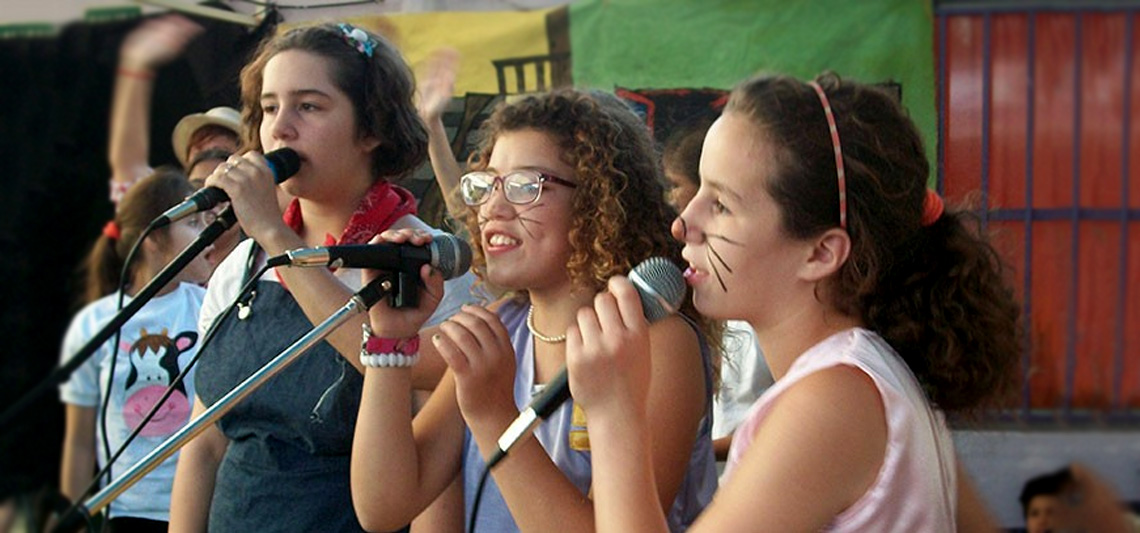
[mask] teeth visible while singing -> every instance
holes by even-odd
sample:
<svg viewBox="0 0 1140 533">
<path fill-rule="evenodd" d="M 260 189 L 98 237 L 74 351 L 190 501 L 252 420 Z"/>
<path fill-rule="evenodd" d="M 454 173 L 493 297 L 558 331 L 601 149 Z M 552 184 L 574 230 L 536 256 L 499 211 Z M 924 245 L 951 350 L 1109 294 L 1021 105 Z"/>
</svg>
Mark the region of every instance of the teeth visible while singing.
<svg viewBox="0 0 1140 533">
<path fill-rule="evenodd" d="M 518 240 L 503 234 L 492 234 L 489 239 L 489 244 L 496 246 L 513 245 L 519 244 Z"/>
</svg>

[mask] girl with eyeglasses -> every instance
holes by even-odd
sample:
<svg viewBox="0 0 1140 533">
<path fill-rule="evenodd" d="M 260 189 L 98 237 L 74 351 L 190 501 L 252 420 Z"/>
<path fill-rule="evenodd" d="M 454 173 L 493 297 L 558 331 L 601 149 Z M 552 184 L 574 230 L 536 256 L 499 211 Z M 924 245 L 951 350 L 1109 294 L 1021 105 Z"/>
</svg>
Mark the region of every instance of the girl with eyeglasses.
<svg viewBox="0 0 1140 533">
<path fill-rule="evenodd" d="M 487 284 L 510 292 L 487 308 L 468 306 L 434 330 L 424 331 L 421 350 L 439 352 L 450 368 L 424 408 L 413 418 L 407 396 L 412 376 L 399 368 L 368 369 L 353 452 L 352 477 L 356 513 L 368 529 L 385 530 L 410 520 L 458 477 L 464 486 L 466 518 L 470 524 L 475 498 L 481 498 L 474 526 L 477 531 L 588 531 L 593 529 L 593 453 L 587 430 L 591 422 L 571 398 L 498 464 L 480 495 L 478 482 L 501 434 L 546 383 L 564 367 L 568 332 L 580 310 L 605 297 L 606 282 L 654 255 L 679 260 L 679 246 L 668 237 L 668 226 L 675 213 L 665 201 L 654 151 L 645 125 L 613 95 L 561 90 L 499 107 L 486 123 L 486 139 L 469 172 L 460 179 L 460 195 L 468 208 L 466 222 L 474 241 L 474 269 Z M 673 531 L 683 531 L 715 490 L 716 474 L 710 439 L 713 350 L 719 331 L 687 305 L 681 313 L 648 326 L 642 348 L 653 352 L 652 377 L 645 413 L 652 422 L 653 453 L 643 457 L 656 476 L 649 488 Z M 373 328 L 383 327 L 392 336 L 414 335 L 435 302 L 425 297 L 420 310 L 395 312 L 380 304 L 369 312 Z M 384 240 L 422 243 L 429 239 L 422 234 L 404 231 L 382 233 Z M 438 291 L 438 281 L 424 276 L 429 292 Z M 388 329 L 402 319 L 404 329 Z"/>
<path fill-rule="evenodd" d="M 956 458 L 944 413 L 966 412 L 1001 400 L 1012 384 L 1020 353 L 1019 308 L 1005 282 L 997 253 L 971 224 L 969 212 L 945 209 L 939 195 L 927 189 L 929 165 L 917 129 L 893 96 L 872 86 L 828 76 L 807 83 L 787 77 L 757 77 L 741 83 L 732 93 L 724 113 L 709 129 L 700 159 L 700 188 L 673 226 L 674 237 L 683 242 L 695 306 L 708 317 L 749 321 L 776 382 L 757 401 L 735 434 L 721 488 L 693 531 L 815 531 L 936 532 L 997 530 Z M 614 300 L 598 301 L 593 312 L 581 312 L 566 341 L 572 391 L 587 412 L 599 475 L 595 479 L 597 529 L 604 531 L 664 531 L 666 523 L 648 489 L 656 475 L 643 458 L 656 452 L 647 437 L 654 421 L 644 416 L 655 356 L 644 349 L 645 336 L 632 311 L 641 305 L 627 281 L 611 283 Z"/>
<path fill-rule="evenodd" d="M 426 156 L 426 134 L 413 106 L 412 75 L 395 47 L 375 34 L 347 24 L 326 23 L 296 28 L 267 39 L 241 74 L 244 131 L 252 151 L 231 158 L 211 174 L 205 184 L 225 189 L 242 227 L 251 238 L 237 247 L 212 276 L 199 323 L 204 332 L 234 300 L 240 288 L 272 257 L 297 248 L 364 243 L 386 228 L 432 229 L 415 216 L 416 202 L 411 193 L 388 182 L 414 170 Z M 362 354 L 362 336 L 371 344 L 387 340 L 362 330 L 363 317 L 354 317 L 253 392 L 182 449 L 175 481 L 171 520 L 172 531 L 362 531 L 352 508 L 349 480 L 350 453 L 364 370 L 375 358 Z M 219 322 L 215 341 L 204 347 L 195 378 L 200 401 L 195 403 L 195 417 L 348 302 L 360 286 L 360 273 L 345 268 L 273 268 L 255 281 L 254 292 Z M 277 204 L 274 180 L 261 153 L 288 147 L 299 153 L 300 170 L 279 186 L 294 198 L 282 214 Z M 428 323 L 439 322 L 469 300 L 470 274 L 447 281 L 447 296 Z M 431 390 L 446 365 L 437 358 L 427 357 L 415 368 L 416 388 Z"/>
</svg>

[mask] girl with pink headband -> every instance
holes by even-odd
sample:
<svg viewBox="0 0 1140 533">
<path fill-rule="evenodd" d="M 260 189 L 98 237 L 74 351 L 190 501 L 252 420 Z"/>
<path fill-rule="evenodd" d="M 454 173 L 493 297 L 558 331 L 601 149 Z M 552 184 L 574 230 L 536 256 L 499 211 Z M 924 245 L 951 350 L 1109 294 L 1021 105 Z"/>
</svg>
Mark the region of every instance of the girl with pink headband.
<svg viewBox="0 0 1140 533">
<path fill-rule="evenodd" d="M 708 132 L 700 162 L 701 186 L 672 228 L 689 264 L 686 274 L 697 309 L 710 318 L 747 320 L 777 381 L 757 401 L 736 433 L 721 488 L 690 531 L 941 531 L 997 529 L 958 462 L 946 421 L 947 413 L 967 413 L 1001 401 L 1012 388 L 1019 357 L 1019 307 L 1003 279 L 1001 263 L 969 212 L 944 208 L 940 197 L 928 189 L 929 167 L 919 133 L 895 97 L 875 87 L 828 75 L 807 83 L 787 77 L 755 77 L 735 87 L 725 111 Z M 645 405 L 650 363 L 637 293 L 625 278 L 616 278 L 567 334 L 567 355 L 572 393 L 587 415 L 596 473 L 592 490 L 599 531 L 665 531 L 665 523 L 655 498 Z"/>
</svg>

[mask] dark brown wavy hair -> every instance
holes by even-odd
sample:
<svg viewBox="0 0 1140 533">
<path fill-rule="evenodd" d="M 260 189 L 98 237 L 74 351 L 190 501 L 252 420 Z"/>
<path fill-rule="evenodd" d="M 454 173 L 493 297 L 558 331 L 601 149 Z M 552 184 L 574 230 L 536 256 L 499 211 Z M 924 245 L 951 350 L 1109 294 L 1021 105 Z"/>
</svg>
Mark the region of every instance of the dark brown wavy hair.
<svg viewBox="0 0 1140 533">
<path fill-rule="evenodd" d="M 896 98 L 878 88 L 826 74 L 816 79 L 827 95 L 837 123 L 846 174 L 848 228 L 852 249 L 846 262 L 821 292 L 839 311 L 855 317 L 885 338 L 914 372 L 934 404 L 946 411 L 970 411 L 1006 400 L 1015 385 L 1020 351 L 1020 308 L 1004 278 L 1001 258 L 982 233 L 970 211 L 947 208 L 942 216 L 930 226 L 921 225 L 929 168 L 920 134 Z M 749 78 L 734 89 L 725 112 L 749 117 L 777 149 L 778 174 L 768 182 L 768 192 L 781 207 L 782 231 L 793 239 L 809 239 L 839 225 L 837 171 L 828 123 L 818 95 L 810 85 L 787 76 Z"/>
<path fill-rule="evenodd" d="M 708 130 L 718 115 L 710 113 L 690 120 L 684 123 L 668 136 L 662 147 L 662 159 L 664 167 L 667 171 L 681 174 L 695 186 L 700 186 L 699 164 L 704 140 Z"/>
<path fill-rule="evenodd" d="M 372 170 L 375 178 L 385 177 L 398 178 L 412 171 L 423 163 L 427 156 L 427 132 L 414 107 L 414 77 L 397 49 L 386 39 L 371 32 L 364 32 L 376 43 L 370 58 L 352 46 L 336 23 L 298 27 L 262 42 L 252 61 L 245 66 L 240 74 L 244 143 L 245 149 L 262 150 L 259 131 L 263 117 L 261 102 L 264 67 L 273 56 L 288 50 L 299 50 L 319 55 L 329 60 L 329 71 L 335 85 L 349 97 L 355 111 L 357 133 L 360 137 L 371 136 L 382 142 L 372 153 Z"/>
<path fill-rule="evenodd" d="M 681 245 L 670 236 L 670 225 L 677 214 L 665 200 L 663 183 L 657 157 L 647 127 L 619 98 L 607 93 L 560 88 L 550 93 L 526 97 L 514 103 L 500 105 L 483 124 L 480 150 L 472 154 L 469 166 L 474 170 L 486 170 L 497 138 L 507 132 L 533 129 L 550 135 L 562 150 L 563 161 L 575 169 L 578 186 L 574 193 L 572 211 L 575 215 L 569 235 L 572 250 L 567 267 L 572 283 L 583 290 L 598 292 L 604 289 L 609 278 L 618 275 L 627 275 L 634 266 L 651 257 L 666 257 L 682 265 Z M 720 347 L 720 326 L 699 316 L 690 298 L 686 297 L 682 312 L 697 322 L 712 347 Z M 486 272 L 486 262 L 479 238 L 473 240 L 474 259 L 472 269 L 483 278 Z M 476 211 L 470 208 L 463 219 L 471 236 L 480 236 Z"/>
<path fill-rule="evenodd" d="M 119 231 L 119 236 L 115 240 L 102 233 L 93 245 L 82 266 L 86 279 L 82 303 L 90 303 L 118 290 L 120 283 L 123 264 L 132 246 L 151 222 L 170 208 L 178 204 L 193 192 L 193 188 L 181 171 L 170 167 L 160 167 L 155 172 L 139 181 L 130 188 L 120 202 L 113 220 Z M 146 251 L 140 247 L 127 274 L 129 279 L 138 270 Z M 164 242 L 168 239 L 170 226 L 152 231 L 149 237 Z"/>
</svg>

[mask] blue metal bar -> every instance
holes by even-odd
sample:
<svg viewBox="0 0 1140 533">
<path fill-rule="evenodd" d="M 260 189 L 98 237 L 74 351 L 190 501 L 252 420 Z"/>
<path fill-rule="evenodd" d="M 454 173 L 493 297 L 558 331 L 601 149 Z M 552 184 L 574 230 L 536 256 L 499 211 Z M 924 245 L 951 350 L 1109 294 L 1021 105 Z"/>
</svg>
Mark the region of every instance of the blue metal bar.
<svg viewBox="0 0 1140 533">
<path fill-rule="evenodd" d="M 938 59 L 937 130 L 936 140 L 937 146 L 936 177 L 936 189 L 940 194 L 944 194 L 945 154 L 945 141 L 946 107 L 945 103 L 949 96 L 949 85 L 947 76 L 948 52 L 948 17 L 940 16 L 937 20 L 939 37 L 937 45 Z"/>
<path fill-rule="evenodd" d="M 1032 362 L 1031 356 L 1032 350 L 1032 251 L 1034 190 L 1033 186 L 1034 170 L 1035 106 L 1035 52 L 1036 44 L 1035 35 L 1036 13 L 1031 11 L 1027 15 L 1027 54 L 1026 139 L 1025 214 L 1024 218 L 1025 230 L 1023 286 L 1023 343 L 1022 366 L 1025 378 L 1023 382 L 1023 414 L 1028 416 L 1031 403 L 1030 373 Z"/>
<path fill-rule="evenodd" d="M 988 13 L 983 16 L 983 80 L 981 139 L 981 184 L 980 188 L 981 204 L 981 218 L 982 230 L 986 231 L 988 224 L 989 195 L 990 159 L 990 139 L 992 84 L 992 17 Z"/>
<path fill-rule="evenodd" d="M 1121 225 L 1116 329 L 1115 333 L 1113 398 L 1112 407 L 1113 411 L 1123 410 L 1124 406 L 1123 394 L 1124 356 L 1124 346 L 1125 342 L 1124 331 L 1126 297 L 1128 286 L 1128 269 L 1129 227 L 1128 212 L 1130 193 L 1130 142 L 1132 82 L 1134 13 L 1126 13 L 1124 45 L 1125 52 L 1124 63 L 1123 115 L 1121 161 L 1121 200 L 1120 221 Z"/>
<path fill-rule="evenodd" d="M 989 217 L 991 221 L 1051 221 L 1074 220 L 1074 208 L 1034 208 L 1030 209 L 1012 208 L 1001 208 L 989 211 Z M 1118 222 L 1123 219 L 1130 222 L 1140 220 L 1140 208 L 1125 209 L 1107 208 L 1078 208 L 1076 212 L 1076 219 L 1083 221 Z"/>
<path fill-rule="evenodd" d="M 1080 194 L 1081 132 L 1082 116 L 1081 111 L 1082 93 L 1081 88 L 1083 68 L 1082 60 L 1083 48 L 1083 35 L 1082 31 L 1083 17 L 1080 11 L 1074 15 L 1074 69 L 1072 174 L 1071 241 L 1071 264 L 1067 324 L 1066 355 L 1066 368 L 1063 409 L 1066 414 L 1071 413 L 1075 389 L 1077 318 L 1078 307 L 1079 236 Z"/>
</svg>

